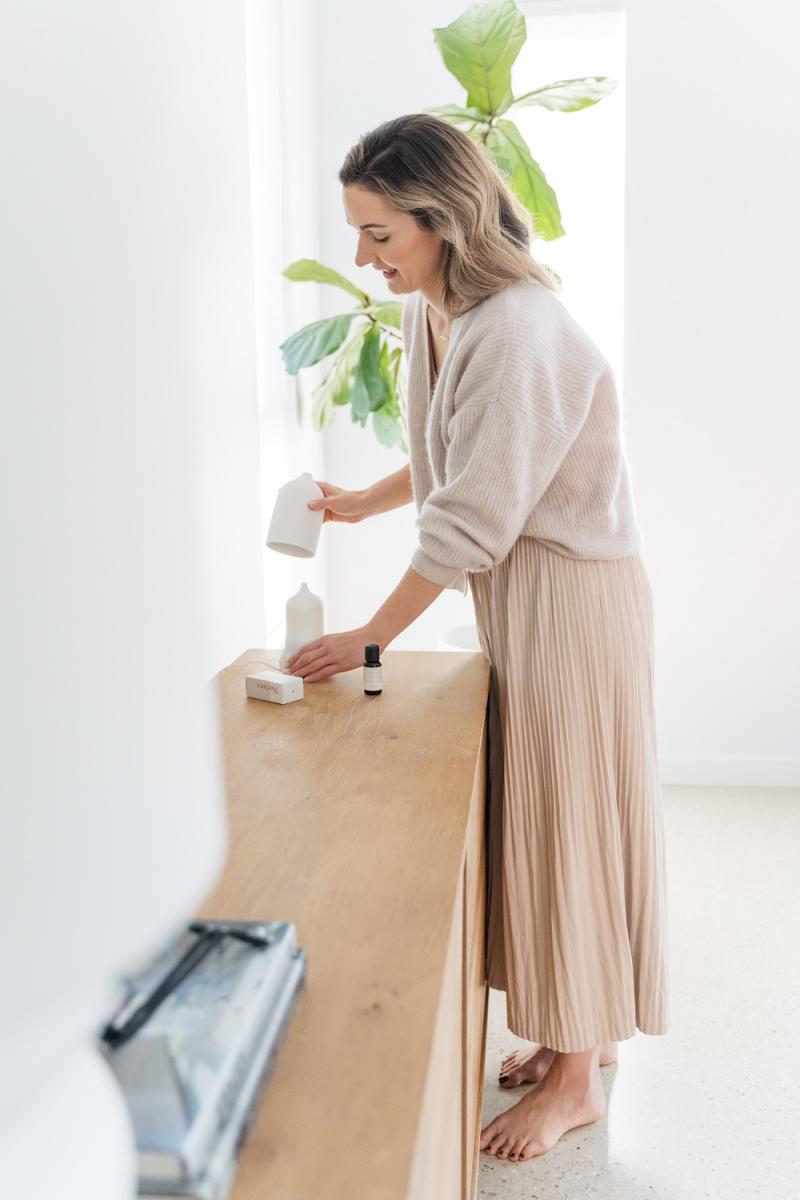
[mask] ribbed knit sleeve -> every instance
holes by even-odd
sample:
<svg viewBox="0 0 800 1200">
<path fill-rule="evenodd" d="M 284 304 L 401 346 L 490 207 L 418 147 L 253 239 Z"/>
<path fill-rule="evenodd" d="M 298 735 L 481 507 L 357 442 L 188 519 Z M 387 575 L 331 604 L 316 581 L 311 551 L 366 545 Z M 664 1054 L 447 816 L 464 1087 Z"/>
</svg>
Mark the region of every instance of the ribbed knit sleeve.
<svg viewBox="0 0 800 1200">
<path fill-rule="evenodd" d="M 559 347 L 538 338 L 529 326 L 518 330 L 513 319 L 471 347 L 457 385 L 455 410 L 447 425 L 444 485 L 432 490 L 421 507 L 416 523 L 419 543 L 411 558 L 412 569 L 431 581 L 448 587 L 463 570 L 476 573 L 487 569 L 505 559 L 531 513 L 547 489 L 587 416 L 597 380 L 589 374 L 572 372 L 568 361 L 559 358 Z"/>
</svg>

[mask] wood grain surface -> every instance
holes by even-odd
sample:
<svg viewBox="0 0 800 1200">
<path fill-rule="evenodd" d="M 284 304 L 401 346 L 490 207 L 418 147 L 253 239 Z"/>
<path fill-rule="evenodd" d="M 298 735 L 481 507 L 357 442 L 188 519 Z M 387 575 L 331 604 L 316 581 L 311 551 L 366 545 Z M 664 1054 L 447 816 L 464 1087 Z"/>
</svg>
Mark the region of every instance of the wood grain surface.
<svg viewBox="0 0 800 1200">
<path fill-rule="evenodd" d="M 242 1154 L 231 1200 L 403 1200 L 407 1193 L 445 965 L 463 871 L 471 798 L 479 770 L 491 666 L 481 653 L 387 651 L 383 657 L 383 694 L 365 696 L 361 668 L 306 686 L 304 700 L 283 706 L 245 697 L 244 675 L 264 669 L 278 651 L 248 650 L 218 676 L 229 820 L 229 853 L 222 877 L 200 913 L 203 917 L 292 920 L 308 959 L 307 980 Z"/>
</svg>

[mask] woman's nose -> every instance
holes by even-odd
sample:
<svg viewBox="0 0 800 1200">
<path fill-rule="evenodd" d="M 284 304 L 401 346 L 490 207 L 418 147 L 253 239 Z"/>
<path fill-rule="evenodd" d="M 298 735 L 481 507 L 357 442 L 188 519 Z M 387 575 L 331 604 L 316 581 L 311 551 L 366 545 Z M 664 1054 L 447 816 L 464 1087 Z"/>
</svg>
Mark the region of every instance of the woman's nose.
<svg viewBox="0 0 800 1200">
<path fill-rule="evenodd" d="M 360 238 L 356 246 L 355 265 L 359 267 L 378 263 L 380 260 L 370 245 L 363 246 Z"/>
</svg>

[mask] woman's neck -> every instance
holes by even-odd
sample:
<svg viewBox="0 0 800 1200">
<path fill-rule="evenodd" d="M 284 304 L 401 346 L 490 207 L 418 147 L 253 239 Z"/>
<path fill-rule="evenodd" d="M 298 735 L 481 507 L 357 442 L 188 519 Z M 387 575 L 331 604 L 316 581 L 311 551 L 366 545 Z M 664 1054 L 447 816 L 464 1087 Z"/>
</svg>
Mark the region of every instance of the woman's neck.
<svg viewBox="0 0 800 1200">
<path fill-rule="evenodd" d="M 428 301 L 427 316 L 433 335 L 439 340 L 448 341 L 450 336 L 450 332 L 451 322 L 449 317 L 443 317 Z"/>
</svg>

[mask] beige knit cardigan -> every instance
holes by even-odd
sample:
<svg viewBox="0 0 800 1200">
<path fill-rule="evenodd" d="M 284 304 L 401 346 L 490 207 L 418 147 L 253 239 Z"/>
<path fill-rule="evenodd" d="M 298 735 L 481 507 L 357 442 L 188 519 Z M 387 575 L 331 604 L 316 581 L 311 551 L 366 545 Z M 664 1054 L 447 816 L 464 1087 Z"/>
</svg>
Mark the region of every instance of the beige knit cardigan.
<svg viewBox="0 0 800 1200">
<path fill-rule="evenodd" d="M 452 321 L 446 357 L 438 376 L 431 356 L 425 297 L 417 291 L 403 304 L 402 329 L 407 371 L 410 472 L 419 542 L 410 562 L 416 572 L 432 581 L 467 593 L 467 572 L 481 572 L 504 560 L 519 535 L 533 536 L 567 557 L 609 559 L 638 553 L 641 545 L 624 451 L 620 409 L 612 367 L 556 294 L 536 280 L 516 280 Z"/>
</svg>

